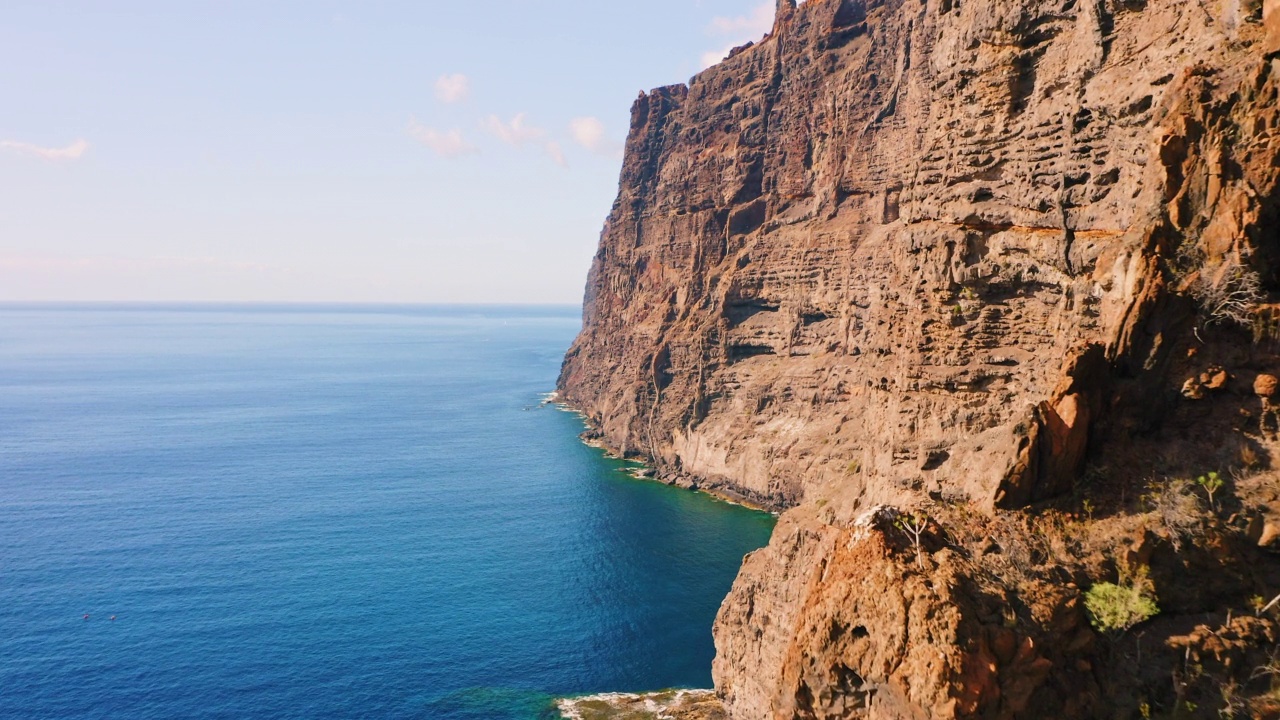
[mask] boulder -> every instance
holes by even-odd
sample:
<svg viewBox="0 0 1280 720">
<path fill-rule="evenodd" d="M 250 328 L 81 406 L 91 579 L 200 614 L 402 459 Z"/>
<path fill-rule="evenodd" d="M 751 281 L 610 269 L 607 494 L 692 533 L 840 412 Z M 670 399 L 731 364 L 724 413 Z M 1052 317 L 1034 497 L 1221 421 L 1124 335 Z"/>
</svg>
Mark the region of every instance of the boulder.
<svg viewBox="0 0 1280 720">
<path fill-rule="evenodd" d="M 1260 397 L 1269 399 L 1275 396 L 1278 389 L 1280 389 L 1280 379 L 1273 375 L 1264 373 L 1258 375 L 1254 382 L 1253 388 L 1256 395 Z"/>
<path fill-rule="evenodd" d="M 1218 366 L 1212 366 L 1205 372 L 1200 375 L 1199 379 L 1201 384 L 1208 390 L 1222 390 L 1226 385 L 1230 376 L 1224 369 Z"/>
</svg>

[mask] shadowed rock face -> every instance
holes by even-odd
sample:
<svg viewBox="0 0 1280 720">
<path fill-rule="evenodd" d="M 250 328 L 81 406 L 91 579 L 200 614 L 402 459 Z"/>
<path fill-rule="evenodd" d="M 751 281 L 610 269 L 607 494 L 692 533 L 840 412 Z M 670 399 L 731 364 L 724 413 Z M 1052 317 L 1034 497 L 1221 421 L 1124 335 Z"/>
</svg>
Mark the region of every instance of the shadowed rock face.
<svg viewBox="0 0 1280 720">
<path fill-rule="evenodd" d="M 859 573 L 896 579 L 900 562 L 874 549 L 887 541 L 880 529 L 850 535 L 853 520 L 875 504 L 969 503 L 987 512 L 1021 507 L 1069 493 L 1085 462 L 1170 413 L 1180 399 L 1170 374 L 1197 312 L 1184 293 L 1192 282 L 1226 283 L 1232 267 L 1257 273 L 1266 289 L 1276 288 L 1280 256 L 1277 206 L 1280 9 L 1248 0 L 811 0 L 799 6 L 781 0 L 773 33 L 681 86 L 658 88 L 635 101 L 620 188 L 588 280 L 583 332 L 567 355 L 559 385 L 564 398 L 586 414 L 597 438 L 622 453 L 649 458 L 661 478 L 788 509 L 770 546 L 749 558 L 717 624 L 716 680 L 732 717 L 959 717 L 1022 714 L 1053 661 L 979 617 L 998 600 L 959 581 L 972 571 L 960 557 L 945 560 L 946 587 L 830 575 L 854 553 Z M 1036 710 L 1046 717 L 1084 708 L 1064 689 Z M 901 641 L 877 636 L 876 623 L 911 630 Z M 916 618 L 913 608 L 946 608 L 946 613 Z M 1076 632 L 1078 620 L 1060 621 L 1064 637 Z M 1070 692 L 1097 691 L 1083 681 Z"/>
</svg>

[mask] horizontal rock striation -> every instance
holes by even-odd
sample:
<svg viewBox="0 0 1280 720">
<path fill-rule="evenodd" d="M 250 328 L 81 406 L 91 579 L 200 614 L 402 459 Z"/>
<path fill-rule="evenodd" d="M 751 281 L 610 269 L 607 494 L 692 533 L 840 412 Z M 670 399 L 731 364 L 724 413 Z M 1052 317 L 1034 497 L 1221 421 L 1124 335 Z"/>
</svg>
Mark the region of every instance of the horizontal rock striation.
<svg viewBox="0 0 1280 720">
<path fill-rule="evenodd" d="M 1244 441 L 1234 417 L 1258 409 L 1252 390 L 1210 412 L 1179 391 L 1191 370 L 1230 394 L 1280 363 L 1258 340 L 1276 321 L 1262 309 L 1280 271 L 1280 9 L 1248 0 L 857 0 L 780 1 L 772 33 L 683 84 L 641 94 L 634 107 L 619 191 L 588 279 L 583 331 L 567 355 L 559 385 L 563 398 L 586 414 L 594 437 L 621 453 L 651 460 L 661 479 L 790 510 L 767 548 L 749 558 L 717 621 L 716 684 L 733 718 L 1102 716 L 1098 653 L 1074 583 L 1039 584 L 1021 617 L 1001 619 L 1012 585 L 991 577 L 940 528 L 927 562 L 913 564 L 893 523 L 856 524 L 875 506 L 961 508 L 988 518 L 1072 494 L 1089 462 L 1125 477 L 1116 513 L 1135 516 L 1136 473 L 1152 473 L 1151 455 L 1203 468 Z M 1173 449 L 1158 435 L 1170 424 L 1194 431 Z M 1185 603 L 1188 613 L 1218 608 L 1222 597 Z M 1268 457 L 1265 437 L 1249 446 Z M 1265 501 L 1274 482 L 1258 481 Z"/>
</svg>

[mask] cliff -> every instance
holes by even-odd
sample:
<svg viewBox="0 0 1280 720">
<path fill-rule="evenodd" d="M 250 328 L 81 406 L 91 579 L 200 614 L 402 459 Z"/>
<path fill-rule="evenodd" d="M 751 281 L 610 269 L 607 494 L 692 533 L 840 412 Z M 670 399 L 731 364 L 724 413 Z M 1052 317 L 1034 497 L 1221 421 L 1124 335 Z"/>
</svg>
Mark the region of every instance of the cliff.
<svg viewBox="0 0 1280 720">
<path fill-rule="evenodd" d="M 565 358 L 561 395 L 587 416 L 596 440 L 653 463 L 660 478 L 786 510 L 769 547 L 749 557 L 717 620 L 717 688 L 732 718 L 1136 717 L 1211 712 L 1227 698 L 1254 714 L 1278 711 L 1269 681 L 1278 626 L 1257 600 L 1280 592 L 1280 568 L 1270 550 L 1280 532 L 1273 397 L 1280 363 L 1280 153 L 1280 1 L 1216 0 L 780 0 L 773 32 L 690 81 L 641 95 L 634 107 L 619 191 L 588 280 L 583 332 Z M 1106 582 L 1151 596 L 1160 614 L 1134 627 L 1102 631 L 1086 591 Z"/>
</svg>

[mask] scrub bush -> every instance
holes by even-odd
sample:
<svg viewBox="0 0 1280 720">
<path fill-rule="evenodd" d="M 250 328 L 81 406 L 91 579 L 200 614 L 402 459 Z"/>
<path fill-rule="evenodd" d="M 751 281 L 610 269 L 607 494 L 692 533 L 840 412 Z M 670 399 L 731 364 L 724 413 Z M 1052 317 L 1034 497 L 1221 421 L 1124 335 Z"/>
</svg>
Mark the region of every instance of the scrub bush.
<svg viewBox="0 0 1280 720">
<path fill-rule="evenodd" d="M 1093 626 L 1101 632 L 1116 635 L 1158 614 L 1158 606 L 1150 594 L 1150 586 L 1144 569 L 1135 574 L 1131 582 L 1122 585 L 1106 582 L 1097 583 L 1085 593 L 1085 606 Z"/>
</svg>

